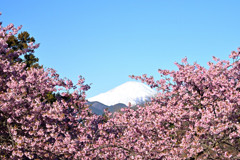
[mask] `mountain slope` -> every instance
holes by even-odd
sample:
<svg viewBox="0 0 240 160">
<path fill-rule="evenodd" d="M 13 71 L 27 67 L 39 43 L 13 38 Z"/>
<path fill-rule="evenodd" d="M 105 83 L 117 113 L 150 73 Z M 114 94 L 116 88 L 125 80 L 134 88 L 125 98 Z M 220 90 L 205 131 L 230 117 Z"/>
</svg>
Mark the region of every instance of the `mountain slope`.
<svg viewBox="0 0 240 160">
<path fill-rule="evenodd" d="M 155 96 L 157 92 L 146 85 L 142 83 L 133 81 L 129 81 L 113 89 L 106 92 L 90 98 L 89 97 L 88 101 L 93 102 L 93 101 L 97 101 L 105 105 L 110 106 L 120 103 L 124 103 L 127 107 L 130 101 L 131 105 L 141 104 L 145 102 L 145 101 L 149 101 L 151 97 Z"/>
<path fill-rule="evenodd" d="M 108 108 L 110 106 L 107 106 L 99 102 L 93 101 L 95 102 L 87 102 L 88 106 L 89 104 L 89 109 L 93 110 L 92 111 L 92 113 L 99 115 L 102 115 L 104 113 L 104 109 Z"/>
</svg>

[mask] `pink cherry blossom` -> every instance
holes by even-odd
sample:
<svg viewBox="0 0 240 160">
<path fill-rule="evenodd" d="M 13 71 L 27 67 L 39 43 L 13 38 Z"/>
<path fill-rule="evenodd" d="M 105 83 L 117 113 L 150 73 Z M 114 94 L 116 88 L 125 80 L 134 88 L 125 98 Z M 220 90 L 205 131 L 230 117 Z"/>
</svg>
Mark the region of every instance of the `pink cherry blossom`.
<svg viewBox="0 0 240 160">
<path fill-rule="evenodd" d="M 143 106 L 137 106 L 135 110 L 130 105 L 119 112 L 112 114 L 106 111 L 104 116 L 99 116 L 92 114 L 86 102 L 86 91 L 91 87 L 85 83 L 85 79 L 81 75 L 76 85 L 70 80 L 61 78 L 54 69 L 34 68 L 26 69 L 24 63 L 12 63 L 9 58 L 14 55 L 24 55 L 29 50 L 34 50 L 40 45 L 31 43 L 27 49 L 20 50 L 7 55 L 10 50 L 6 42 L 10 35 L 15 35 L 22 28 L 11 24 L 4 28 L 0 23 L 0 132 L 0 159 L 90 159 L 189 159 L 240 159 L 240 70 L 239 51 L 233 51 L 230 56 L 234 61 L 223 60 L 213 57 L 215 62 L 208 62 L 208 69 L 196 63 L 192 65 L 187 62 L 187 57 L 182 60 L 183 64 L 175 63 L 178 68 L 175 72 L 164 69 L 158 69 L 161 79 L 155 80 L 153 76 L 134 76 L 130 77 L 141 81 L 158 90 L 157 96 Z M 46 94 L 56 92 L 55 101 L 49 103 Z M 57 94 L 57 90 L 61 90 L 61 94 Z"/>
</svg>

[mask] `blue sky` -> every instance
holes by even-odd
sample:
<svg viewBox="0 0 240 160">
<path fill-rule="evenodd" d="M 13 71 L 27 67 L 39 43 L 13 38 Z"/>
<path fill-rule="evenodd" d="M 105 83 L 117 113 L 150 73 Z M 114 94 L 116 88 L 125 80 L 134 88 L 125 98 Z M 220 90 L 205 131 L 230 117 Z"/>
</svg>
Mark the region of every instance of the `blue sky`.
<svg viewBox="0 0 240 160">
<path fill-rule="evenodd" d="M 240 23 L 239 19 L 240 15 L 239 11 L 240 1 L 236 0 L 203 0 L 199 1 L 185 0 L 98 0 L 49 0 L 33 1 L 27 0 L 17 1 L 1 0 L 0 9 L 2 15 L 0 18 L 4 26 L 10 23 L 17 25 L 23 25 L 22 31 L 28 31 L 36 40 L 40 44 L 40 48 L 36 50 L 35 55 L 40 59 L 40 63 L 46 67 L 55 68 L 62 78 L 65 77 L 77 82 L 79 74 L 84 76 L 87 83 L 92 83 L 91 88 L 87 93 L 87 97 L 91 97 L 131 80 L 128 75 L 138 75 L 147 74 L 159 78 L 157 70 L 160 68 L 174 70 L 176 69 L 174 62 L 179 62 L 186 56 L 191 63 L 196 62 L 205 66 L 208 61 L 214 56 L 223 59 L 227 59 L 230 52 L 240 47 Z"/>
</svg>

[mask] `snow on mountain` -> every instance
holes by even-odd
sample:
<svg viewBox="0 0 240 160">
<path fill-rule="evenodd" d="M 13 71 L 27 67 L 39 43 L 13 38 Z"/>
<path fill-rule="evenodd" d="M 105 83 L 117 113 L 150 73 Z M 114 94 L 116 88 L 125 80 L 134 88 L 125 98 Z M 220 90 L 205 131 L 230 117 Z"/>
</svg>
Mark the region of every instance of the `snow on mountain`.
<svg viewBox="0 0 240 160">
<path fill-rule="evenodd" d="M 91 102 L 97 101 L 103 104 L 110 106 L 114 105 L 118 103 L 122 103 L 128 106 L 129 102 L 130 102 L 132 106 L 138 104 L 144 103 L 145 101 L 149 101 L 151 97 L 153 97 L 157 92 L 146 85 L 142 83 L 133 81 L 129 81 L 115 88 L 104 93 L 102 93 L 96 96 L 89 98 L 88 101 Z"/>
</svg>

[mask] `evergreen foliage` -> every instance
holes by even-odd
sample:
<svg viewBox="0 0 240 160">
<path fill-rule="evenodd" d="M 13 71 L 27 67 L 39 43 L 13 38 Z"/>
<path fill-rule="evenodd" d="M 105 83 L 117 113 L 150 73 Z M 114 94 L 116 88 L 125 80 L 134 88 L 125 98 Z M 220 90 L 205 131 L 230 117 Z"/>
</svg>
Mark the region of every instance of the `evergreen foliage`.
<svg viewBox="0 0 240 160">
<path fill-rule="evenodd" d="M 35 43 L 35 39 L 34 37 L 30 37 L 30 34 L 28 32 L 24 31 L 25 32 L 22 32 L 16 36 L 14 35 L 10 36 L 6 42 L 7 42 L 9 48 L 11 48 L 11 50 L 7 53 L 6 54 L 8 55 L 14 52 L 19 50 L 23 50 L 28 48 L 28 44 L 31 43 Z M 26 68 L 34 67 L 36 68 L 40 68 L 43 66 L 39 66 L 38 61 L 40 60 L 34 56 L 34 50 L 30 49 L 26 54 L 25 52 L 24 58 L 20 58 L 20 57 L 16 55 L 17 56 L 12 57 L 11 61 L 14 62 L 19 61 L 17 62 L 22 62 L 26 63 Z"/>
</svg>

